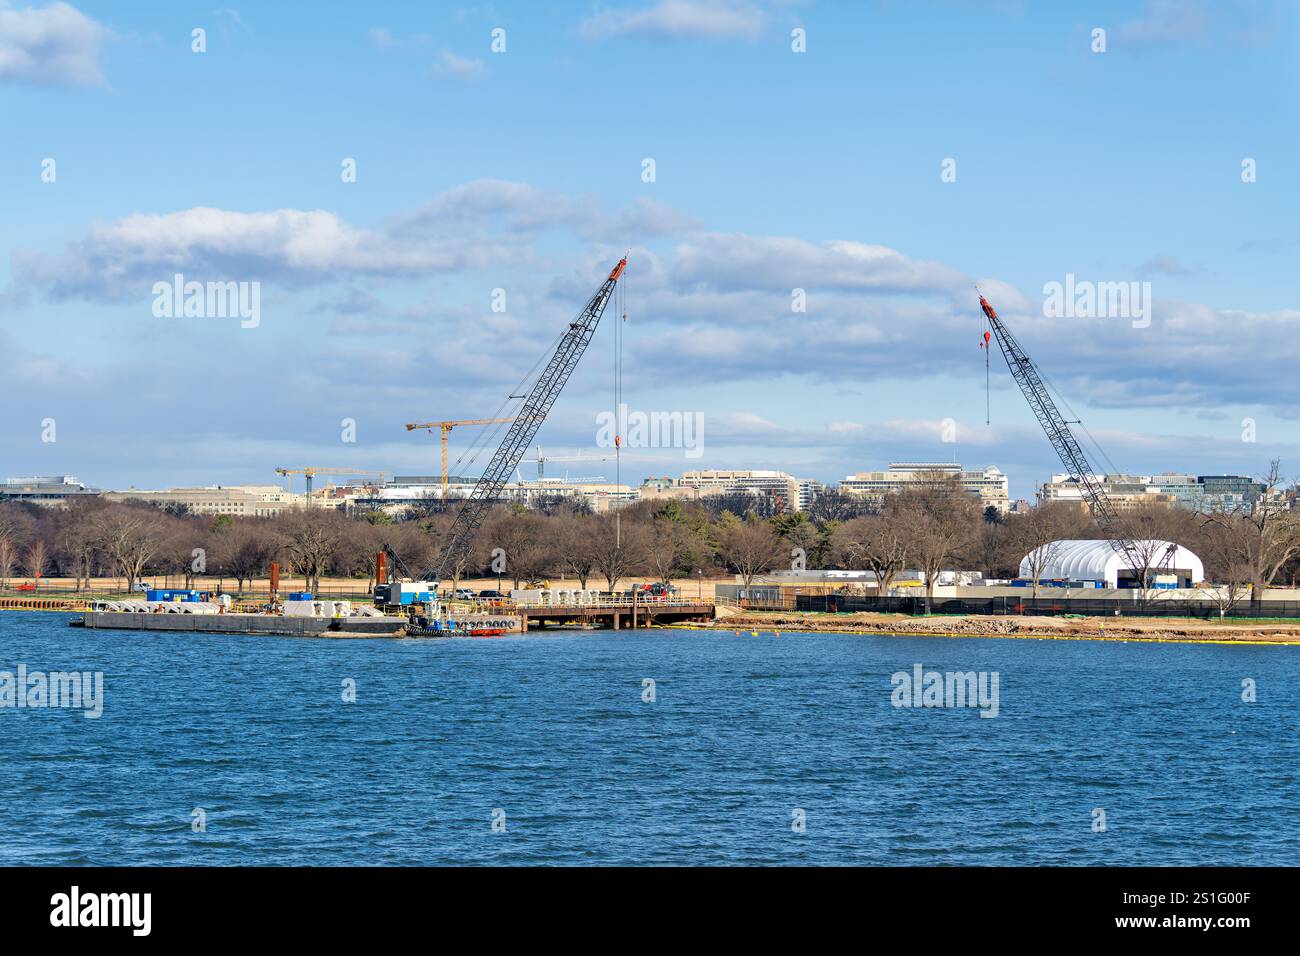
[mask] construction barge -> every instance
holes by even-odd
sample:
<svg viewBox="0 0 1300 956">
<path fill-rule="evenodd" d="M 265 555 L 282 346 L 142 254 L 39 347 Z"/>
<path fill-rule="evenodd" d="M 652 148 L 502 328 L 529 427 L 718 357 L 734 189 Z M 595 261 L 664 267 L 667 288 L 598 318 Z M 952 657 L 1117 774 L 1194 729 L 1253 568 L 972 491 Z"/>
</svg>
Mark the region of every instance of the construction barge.
<svg viewBox="0 0 1300 956">
<path fill-rule="evenodd" d="M 631 607 L 516 607 L 508 613 L 463 615 L 442 620 L 412 621 L 409 617 L 392 615 L 335 617 L 253 613 L 165 613 L 154 611 L 90 610 L 69 622 L 70 626 L 98 630 L 127 630 L 321 637 L 494 637 L 552 628 L 574 628 L 618 630 L 710 622 L 714 617 L 714 605 L 702 603 Z"/>
<path fill-rule="evenodd" d="M 405 637 L 407 618 L 391 616 L 351 617 L 321 617 L 250 613 L 197 614 L 132 611 L 88 610 L 81 617 L 71 621 L 70 626 L 90 629 L 158 631 L 200 633 L 245 634 L 311 637 Z"/>
<path fill-rule="evenodd" d="M 144 630 L 199 633 L 251 634 L 311 637 L 486 637 L 525 633 L 547 628 L 627 629 L 711 622 L 715 615 L 715 605 L 701 602 L 610 606 L 519 606 L 496 612 L 461 614 L 432 619 L 386 614 L 325 616 L 245 612 L 198 613 L 173 611 L 91 608 L 70 622 L 70 626 L 98 630 Z"/>
</svg>

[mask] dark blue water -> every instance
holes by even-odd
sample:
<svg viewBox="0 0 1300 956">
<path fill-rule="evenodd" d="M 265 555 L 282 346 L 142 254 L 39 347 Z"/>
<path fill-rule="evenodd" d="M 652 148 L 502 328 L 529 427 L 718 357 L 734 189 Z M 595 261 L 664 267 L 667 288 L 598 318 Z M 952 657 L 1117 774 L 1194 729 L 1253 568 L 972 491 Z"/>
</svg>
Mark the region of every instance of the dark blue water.
<svg viewBox="0 0 1300 956">
<path fill-rule="evenodd" d="M 778 637 L 678 631 L 556 633 L 496 640 L 356 641 L 79 631 L 67 627 L 67 615 L 0 612 L 0 670 L 100 670 L 106 675 L 105 711 L 97 721 L 68 710 L 0 710 L 0 864 L 667 864 L 1294 864 L 1300 857 L 1300 648 L 782 634 Z M 973 709 L 899 709 L 890 705 L 890 675 L 920 662 L 930 669 L 999 672 L 1000 716 L 988 720 Z M 1258 702 L 1240 700 L 1244 677 L 1257 680 Z M 343 680 L 356 680 L 357 702 L 341 701 Z M 1092 832 L 1095 807 L 1105 809 L 1107 832 Z M 642 702 L 644 678 L 655 680 L 656 702 Z M 206 811 L 206 832 L 192 832 L 194 809 Z M 793 810 L 805 811 L 806 833 L 792 832 Z M 504 833 L 491 827 L 497 809 L 505 811 Z"/>
</svg>

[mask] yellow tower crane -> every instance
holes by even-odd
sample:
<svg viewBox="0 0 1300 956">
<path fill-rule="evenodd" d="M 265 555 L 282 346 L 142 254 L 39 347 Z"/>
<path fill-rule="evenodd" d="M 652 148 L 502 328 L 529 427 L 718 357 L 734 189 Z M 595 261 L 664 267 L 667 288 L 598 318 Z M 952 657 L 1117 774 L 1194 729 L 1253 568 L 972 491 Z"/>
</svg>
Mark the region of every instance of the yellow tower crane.
<svg viewBox="0 0 1300 956">
<path fill-rule="evenodd" d="M 286 490 L 291 492 L 291 475 L 300 474 L 305 476 L 307 503 L 310 507 L 313 481 L 314 476 L 319 474 L 342 475 L 350 476 L 355 475 L 377 476 L 381 485 L 386 473 L 381 471 L 372 471 L 359 469 L 306 467 L 304 468 L 276 468 L 275 472 L 280 475 L 286 477 Z"/>
<path fill-rule="evenodd" d="M 448 436 L 452 429 L 457 426 L 484 425 L 513 422 L 514 418 L 492 418 L 490 419 L 436 421 L 421 423 L 407 423 L 405 427 L 409 431 L 424 429 L 431 431 L 435 428 L 440 429 L 441 447 L 441 496 L 443 503 L 447 501 L 449 487 Z"/>
</svg>

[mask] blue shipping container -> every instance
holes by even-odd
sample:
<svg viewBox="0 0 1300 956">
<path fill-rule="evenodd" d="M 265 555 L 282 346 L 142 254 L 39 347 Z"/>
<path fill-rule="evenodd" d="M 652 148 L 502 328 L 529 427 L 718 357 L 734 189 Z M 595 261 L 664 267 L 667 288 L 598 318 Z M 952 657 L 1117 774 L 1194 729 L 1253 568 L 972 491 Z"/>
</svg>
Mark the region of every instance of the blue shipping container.
<svg viewBox="0 0 1300 956">
<path fill-rule="evenodd" d="M 198 602 L 202 600 L 201 592 L 194 590 L 160 589 L 148 589 L 146 593 L 146 600 L 152 602 Z"/>
</svg>

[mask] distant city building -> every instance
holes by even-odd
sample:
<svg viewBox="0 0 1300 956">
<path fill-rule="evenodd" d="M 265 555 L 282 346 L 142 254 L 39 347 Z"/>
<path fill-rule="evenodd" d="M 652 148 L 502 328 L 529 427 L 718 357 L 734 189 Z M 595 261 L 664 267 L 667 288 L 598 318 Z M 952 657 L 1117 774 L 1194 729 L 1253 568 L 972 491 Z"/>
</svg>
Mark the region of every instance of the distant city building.
<svg viewBox="0 0 1300 956">
<path fill-rule="evenodd" d="M 13 477 L 5 479 L 5 485 L 9 487 L 16 486 L 70 486 L 83 487 L 80 481 L 76 476 L 60 475 L 58 476 L 35 476 Z"/>
<path fill-rule="evenodd" d="M 1163 473 L 1154 475 L 1099 474 L 1095 476 L 1108 499 L 1118 511 L 1130 510 L 1144 504 L 1163 504 L 1197 511 L 1232 510 L 1250 506 L 1260 499 L 1266 489 L 1262 483 L 1243 476 L 1196 476 L 1174 473 Z M 1063 501 L 1085 504 L 1080 485 L 1067 474 L 1054 474 L 1049 482 L 1043 485 L 1039 500 L 1044 502 Z"/>
<path fill-rule="evenodd" d="M 811 479 L 800 479 L 782 471 L 768 470 L 700 470 L 684 472 L 680 479 L 662 478 L 647 478 L 638 491 L 642 499 L 677 498 L 701 498 L 729 495 L 746 495 L 775 500 L 784 510 L 805 512 L 824 488 L 821 483 Z"/>
<path fill-rule="evenodd" d="M 132 489 L 102 493 L 105 499 L 113 501 L 141 501 L 160 506 L 184 506 L 190 513 L 198 515 L 226 515 L 242 517 L 274 517 L 285 511 L 308 507 L 306 494 L 292 493 L 277 485 L 238 485 L 195 488 L 174 488 L 162 490 L 142 490 Z M 313 492 L 310 506 L 337 509 L 343 507 L 344 499 L 326 497 L 324 492 Z"/>
<path fill-rule="evenodd" d="M 100 494 L 99 490 L 86 487 L 76 476 L 61 475 L 63 476 L 38 476 L 7 478 L 0 488 L 0 501 L 24 501 L 51 507 L 65 506 L 70 498 L 93 497 Z"/>
<path fill-rule="evenodd" d="M 441 476 L 403 476 L 399 475 L 393 477 L 387 486 L 441 486 Z M 464 486 L 471 489 L 478 479 L 468 477 L 450 475 L 448 479 L 449 486 Z"/>
<path fill-rule="evenodd" d="M 583 501 L 592 512 L 601 513 L 636 501 L 639 497 L 637 491 L 629 485 L 603 482 L 585 482 L 554 479 L 539 479 L 534 481 L 509 483 L 502 489 L 502 498 L 532 507 L 544 501 L 559 499 L 571 499 Z"/>
<path fill-rule="evenodd" d="M 559 479 L 541 479 L 536 481 L 509 482 L 502 489 L 499 499 L 533 507 L 544 501 L 559 499 L 572 499 L 580 501 L 592 511 L 598 513 L 637 500 L 637 491 L 628 485 L 594 481 L 571 481 Z M 347 495 L 347 509 L 379 509 L 397 516 L 413 505 L 438 503 L 442 497 L 441 478 L 434 476 L 398 476 L 391 482 L 382 486 L 356 489 Z M 447 491 L 448 501 L 469 497 L 476 483 L 476 479 L 450 476 Z"/>
<path fill-rule="evenodd" d="M 1008 478 L 998 468 L 990 466 L 982 471 L 965 471 L 959 463 L 898 462 L 892 463 L 886 471 L 862 472 L 846 477 L 839 485 L 840 491 L 867 498 L 878 504 L 882 503 L 886 495 L 940 479 L 955 479 L 964 490 L 977 497 L 983 507 L 993 507 L 1000 513 L 1006 513 L 1010 507 Z"/>
</svg>

